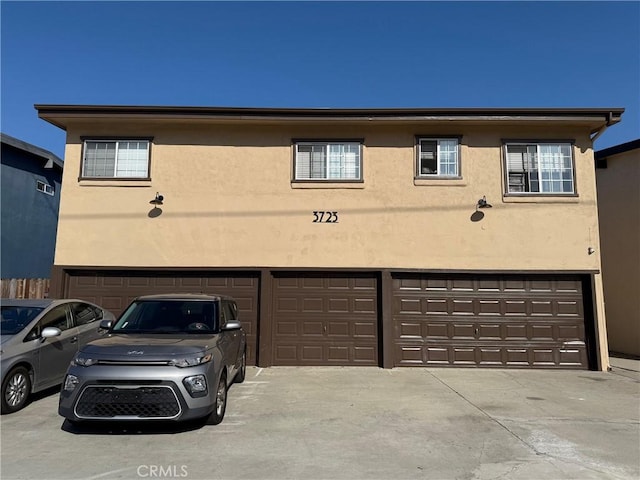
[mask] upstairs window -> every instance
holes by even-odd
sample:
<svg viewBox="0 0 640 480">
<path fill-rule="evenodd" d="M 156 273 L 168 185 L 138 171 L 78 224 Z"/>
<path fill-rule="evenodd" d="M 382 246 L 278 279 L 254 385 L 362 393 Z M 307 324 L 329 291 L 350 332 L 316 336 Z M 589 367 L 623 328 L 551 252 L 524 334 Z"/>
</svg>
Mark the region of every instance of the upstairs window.
<svg viewBox="0 0 640 480">
<path fill-rule="evenodd" d="M 85 178 L 149 178 L 149 140 L 85 140 L 84 145 L 84 155 L 81 176 Z"/>
<path fill-rule="evenodd" d="M 361 143 L 357 142 L 296 142 L 295 147 L 295 180 L 310 181 L 360 181 L 362 177 L 361 150 Z"/>
<path fill-rule="evenodd" d="M 505 148 L 507 183 L 507 193 L 520 194 L 575 194 L 573 159 L 571 143 L 506 143 Z"/>
<path fill-rule="evenodd" d="M 41 181 L 37 180 L 36 182 L 36 186 L 37 190 L 48 195 L 54 196 L 55 192 L 53 187 Z"/>
<path fill-rule="evenodd" d="M 417 167 L 417 177 L 433 178 L 442 177 L 459 177 L 459 140 L 456 138 L 418 138 Z"/>
</svg>

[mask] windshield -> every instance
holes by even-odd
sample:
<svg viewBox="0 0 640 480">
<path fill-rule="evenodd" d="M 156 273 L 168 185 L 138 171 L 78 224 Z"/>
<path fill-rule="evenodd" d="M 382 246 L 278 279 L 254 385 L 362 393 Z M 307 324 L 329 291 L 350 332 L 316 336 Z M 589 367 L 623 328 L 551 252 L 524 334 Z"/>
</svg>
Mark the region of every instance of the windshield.
<svg viewBox="0 0 640 480">
<path fill-rule="evenodd" d="M 15 335 L 24 329 L 43 309 L 42 307 L 22 306 L 1 306 L 0 335 Z"/>
<path fill-rule="evenodd" d="M 218 306 L 217 302 L 202 300 L 143 300 L 133 302 L 125 311 L 112 329 L 111 333 L 125 333 L 129 334 L 142 333 L 171 333 L 210 334 L 218 332 Z"/>
</svg>

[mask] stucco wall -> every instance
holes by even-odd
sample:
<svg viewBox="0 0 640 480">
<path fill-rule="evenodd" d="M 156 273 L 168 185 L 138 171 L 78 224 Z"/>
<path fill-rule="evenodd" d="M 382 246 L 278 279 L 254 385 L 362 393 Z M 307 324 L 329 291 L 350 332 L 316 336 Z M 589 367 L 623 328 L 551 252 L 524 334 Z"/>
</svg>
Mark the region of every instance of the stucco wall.
<svg viewBox="0 0 640 480">
<path fill-rule="evenodd" d="M 60 193 L 61 172 L 56 169 L 44 169 L 42 159 L 3 143 L 1 154 L 2 159 L 1 174 L 1 197 L 0 202 L 2 211 L 1 220 L 1 275 L 3 279 L 18 278 L 49 278 L 53 264 Z M 53 187 L 55 191 L 54 197 L 36 190 L 37 179 Z"/>
<path fill-rule="evenodd" d="M 599 201 L 599 211 L 601 234 L 602 266 L 609 340 L 609 346 L 612 351 L 633 355 L 640 355 L 640 190 L 640 148 L 608 157 L 607 168 L 597 170 L 597 182 Z"/>
<path fill-rule="evenodd" d="M 600 269 L 593 156 L 588 133 L 564 128 L 465 126 L 301 126 L 137 125 L 120 124 L 118 129 L 88 124 L 69 129 L 56 260 L 57 265 L 131 266 L 228 266 L 473 269 L 595 270 Z M 524 204 L 503 199 L 502 138 L 532 138 L 575 139 L 576 184 L 579 197 L 527 199 Z M 353 188 L 294 188 L 291 182 L 292 138 L 364 138 L 363 157 L 364 183 Z M 82 136 L 153 135 L 151 181 L 130 182 L 79 181 Z M 414 135 L 462 134 L 462 182 L 414 185 Z M 338 211 L 339 224 L 312 224 L 314 210 Z M 471 222 L 477 200 L 484 195 L 492 206 L 481 221 Z M 156 190 L 166 197 L 160 217 L 148 217 Z M 588 255 L 588 247 L 596 248 L 596 254 Z"/>
</svg>

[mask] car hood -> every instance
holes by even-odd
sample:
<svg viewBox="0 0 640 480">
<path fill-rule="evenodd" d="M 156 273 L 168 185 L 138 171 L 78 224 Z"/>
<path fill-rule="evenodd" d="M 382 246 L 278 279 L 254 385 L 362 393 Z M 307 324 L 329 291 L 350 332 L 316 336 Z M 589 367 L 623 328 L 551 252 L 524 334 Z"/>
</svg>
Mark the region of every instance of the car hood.
<svg viewBox="0 0 640 480">
<path fill-rule="evenodd" d="M 16 335 L 1 335 L 0 338 L 0 344 L 3 344 L 16 337 L 14 336 Z"/>
<path fill-rule="evenodd" d="M 132 360 L 137 359 L 142 360 L 174 358 L 178 356 L 193 355 L 204 351 L 216 344 L 218 339 L 216 335 L 208 336 L 196 335 L 186 338 L 182 336 L 162 334 L 158 335 L 128 335 L 112 334 L 101 339 L 93 341 L 83 346 L 80 350 L 83 354 L 96 358 L 108 358 L 112 359 L 116 357 Z"/>
</svg>

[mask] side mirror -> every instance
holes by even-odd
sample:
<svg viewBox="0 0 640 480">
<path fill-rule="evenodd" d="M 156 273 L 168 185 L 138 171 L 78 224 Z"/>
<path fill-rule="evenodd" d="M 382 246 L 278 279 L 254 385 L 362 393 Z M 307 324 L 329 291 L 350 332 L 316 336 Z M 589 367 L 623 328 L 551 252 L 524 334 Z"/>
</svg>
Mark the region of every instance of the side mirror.
<svg viewBox="0 0 640 480">
<path fill-rule="evenodd" d="M 56 337 L 61 335 L 62 331 L 59 329 L 55 327 L 47 327 L 42 330 L 41 335 L 41 337 L 44 341 L 44 339 Z"/>
<path fill-rule="evenodd" d="M 223 330 L 237 330 L 242 328 L 241 323 L 238 321 L 230 321 L 226 323 L 226 324 L 223 328 Z"/>
<path fill-rule="evenodd" d="M 113 325 L 113 321 L 111 320 L 102 320 L 99 325 L 99 329 L 110 330 Z"/>
</svg>

